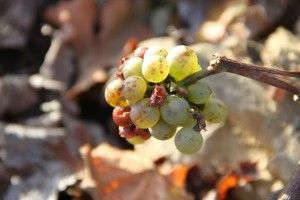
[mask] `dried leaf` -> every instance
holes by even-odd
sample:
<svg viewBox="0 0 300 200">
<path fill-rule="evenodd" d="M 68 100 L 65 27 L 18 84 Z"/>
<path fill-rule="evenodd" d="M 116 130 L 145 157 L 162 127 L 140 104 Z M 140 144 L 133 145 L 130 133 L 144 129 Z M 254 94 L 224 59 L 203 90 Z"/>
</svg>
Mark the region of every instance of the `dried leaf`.
<svg viewBox="0 0 300 200">
<path fill-rule="evenodd" d="M 228 192 L 233 188 L 237 187 L 239 183 L 239 176 L 237 174 L 233 173 L 230 174 L 222 178 L 219 182 L 217 186 L 217 199 L 220 200 L 226 200 L 227 198 Z"/>
<path fill-rule="evenodd" d="M 195 199 L 199 199 L 203 197 L 208 191 L 214 188 L 217 181 L 218 177 L 217 175 L 212 176 L 206 175 L 203 174 L 201 169 L 199 166 L 195 165 L 191 167 L 190 167 L 187 173 L 185 181 L 185 186 L 186 190 L 194 195 Z"/>
<path fill-rule="evenodd" d="M 244 176 L 247 175 L 251 175 L 249 176 L 257 174 L 257 162 L 253 162 L 248 160 L 249 161 L 244 161 L 239 163 L 240 168 L 241 172 Z"/>
<path fill-rule="evenodd" d="M 172 187 L 166 179 L 165 177 L 160 174 L 155 170 L 149 170 L 144 172 L 130 176 L 118 179 L 113 181 L 105 187 L 103 189 L 103 199 L 106 200 L 116 199 L 121 200 L 163 200 L 184 199 L 177 195 L 173 195 L 171 191 Z"/>
<path fill-rule="evenodd" d="M 184 188 L 185 184 L 185 181 L 187 173 L 189 169 L 189 167 L 185 165 L 180 165 L 182 166 L 178 166 L 173 169 L 173 171 L 169 174 L 169 178 L 172 183 L 178 187 L 183 188 Z"/>
<path fill-rule="evenodd" d="M 100 146 L 92 150 L 85 146 L 81 150 L 86 164 L 87 172 L 83 180 L 83 182 L 91 181 L 86 179 L 93 179 L 95 183 L 97 190 L 96 194 L 94 194 L 94 199 L 111 200 L 163 200 L 186 200 L 188 198 L 183 191 L 172 184 L 169 179 L 161 174 L 156 170 L 150 169 L 144 170 L 139 173 L 132 173 L 117 166 L 120 165 L 122 159 L 130 154 L 134 157 L 135 152 L 122 151 L 107 145 L 100 145 Z M 144 159 L 140 154 L 135 157 L 142 160 Z M 127 165 L 130 165 L 130 162 L 126 162 Z M 139 162 L 143 164 L 143 161 Z"/>
<path fill-rule="evenodd" d="M 82 52 L 92 40 L 94 24 L 96 20 L 96 15 L 97 9 L 95 0 L 75 0 L 73 1 L 60 1 L 56 5 L 48 7 L 44 14 L 44 18 L 51 23 L 52 23 L 61 28 L 64 32 L 66 36 L 65 40 L 74 45 L 77 51 Z"/>
</svg>

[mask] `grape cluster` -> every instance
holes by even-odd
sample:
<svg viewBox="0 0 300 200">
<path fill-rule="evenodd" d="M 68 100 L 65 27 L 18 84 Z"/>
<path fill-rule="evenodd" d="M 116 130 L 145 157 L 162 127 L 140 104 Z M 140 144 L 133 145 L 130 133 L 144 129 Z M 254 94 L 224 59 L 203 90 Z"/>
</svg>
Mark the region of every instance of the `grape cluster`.
<svg viewBox="0 0 300 200">
<path fill-rule="evenodd" d="M 201 80 L 186 86 L 179 86 L 178 82 L 189 76 L 202 70 L 195 52 L 191 48 L 181 45 L 168 50 L 160 47 L 154 47 L 148 48 L 140 47 L 135 50 L 132 55 L 124 59 L 116 73 L 117 79 L 110 81 L 105 90 L 105 99 L 111 106 L 115 107 L 112 114 L 113 120 L 119 127 L 119 134 L 133 144 L 137 144 L 142 143 L 152 136 L 159 140 L 167 140 L 171 138 L 176 134 L 175 139 L 175 145 L 179 151 L 185 154 L 191 154 L 196 152 L 201 148 L 203 141 L 200 131 L 205 128 L 206 122 L 211 123 L 217 123 L 221 122 L 225 119 L 227 111 L 226 107 L 222 101 L 212 97 L 212 90 L 206 83 Z"/>
</svg>

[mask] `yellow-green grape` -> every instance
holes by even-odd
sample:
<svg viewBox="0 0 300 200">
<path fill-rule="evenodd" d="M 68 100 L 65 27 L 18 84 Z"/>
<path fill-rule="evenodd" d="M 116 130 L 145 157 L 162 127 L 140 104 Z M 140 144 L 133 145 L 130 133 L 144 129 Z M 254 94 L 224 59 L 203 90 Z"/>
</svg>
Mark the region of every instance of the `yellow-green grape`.
<svg viewBox="0 0 300 200">
<path fill-rule="evenodd" d="M 201 67 L 198 62 L 198 58 L 195 52 L 190 48 L 186 46 L 182 45 L 174 47 L 170 50 L 166 58 L 167 62 L 169 65 L 170 69 L 169 74 L 177 81 L 179 81 L 185 78 L 190 75 L 195 73 L 201 70 Z"/>
<path fill-rule="evenodd" d="M 196 83 L 192 84 L 187 87 L 188 95 L 188 100 L 193 103 L 196 104 L 200 104 L 204 103 L 210 99 L 212 92 L 211 88 L 204 82 L 202 81 L 197 81 Z"/>
<path fill-rule="evenodd" d="M 201 149 L 203 143 L 203 139 L 202 135 L 198 132 L 194 131 L 192 127 L 184 127 L 178 131 L 175 137 L 175 145 L 177 149 L 181 152 L 185 154 L 191 154 L 195 153 Z"/>
<path fill-rule="evenodd" d="M 133 137 L 125 139 L 130 143 L 134 145 L 141 144 L 145 142 L 146 140 L 145 141 L 142 137 L 138 136 L 135 136 Z"/>
<path fill-rule="evenodd" d="M 225 120 L 225 119 L 227 115 L 227 108 L 226 106 L 221 100 L 213 98 L 214 99 L 212 99 L 206 103 L 202 112 L 207 122 L 212 123 L 219 123 Z"/>
<path fill-rule="evenodd" d="M 124 107 L 128 106 L 128 103 L 123 95 L 122 89 L 123 87 L 123 81 L 119 79 L 115 79 L 117 80 L 110 81 L 105 90 L 105 98 L 108 104 L 114 107 L 118 106 L 123 107 Z"/>
<path fill-rule="evenodd" d="M 125 78 L 127 78 L 131 76 L 138 76 L 143 77 L 142 72 L 142 67 L 143 59 L 139 57 L 130 57 L 129 59 L 125 61 L 123 68 L 123 74 Z"/>
<path fill-rule="evenodd" d="M 177 127 L 169 124 L 165 122 L 161 119 L 151 128 L 149 128 L 149 131 L 151 135 L 155 138 L 159 140 L 166 140 L 171 138 L 175 134 L 176 130 Z"/>
<path fill-rule="evenodd" d="M 148 98 L 146 98 L 139 101 L 131 107 L 130 113 L 130 117 L 133 123 L 138 127 L 144 129 L 153 127 L 158 121 L 160 117 L 160 113 L 158 108 L 150 106 L 150 99 Z"/>
<path fill-rule="evenodd" d="M 188 102 L 183 98 L 173 95 L 169 95 L 165 100 L 163 105 L 160 108 L 161 116 L 164 121 L 171 125 L 175 125 L 178 126 L 184 124 L 187 120 L 189 116 L 190 111 L 189 113 L 190 108 Z"/>
<path fill-rule="evenodd" d="M 147 58 L 148 56 L 155 55 L 161 56 L 165 58 L 167 56 L 168 52 L 166 49 L 158 46 L 154 47 L 152 47 L 148 48 L 146 52 L 145 53 L 144 58 Z"/>
<path fill-rule="evenodd" d="M 126 99 L 130 105 L 132 105 L 144 97 L 144 95 L 147 89 L 147 85 L 144 79 L 138 76 L 132 76 L 127 78 L 126 78 L 123 85 L 123 94 Z"/>
<path fill-rule="evenodd" d="M 163 81 L 168 75 L 169 71 L 169 67 L 165 59 L 165 58 L 162 57 L 157 55 L 151 55 L 146 58 L 145 58 L 143 63 L 142 66 L 142 73 L 145 79 L 149 81 L 149 82 L 158 83 Z"/>
</svg>

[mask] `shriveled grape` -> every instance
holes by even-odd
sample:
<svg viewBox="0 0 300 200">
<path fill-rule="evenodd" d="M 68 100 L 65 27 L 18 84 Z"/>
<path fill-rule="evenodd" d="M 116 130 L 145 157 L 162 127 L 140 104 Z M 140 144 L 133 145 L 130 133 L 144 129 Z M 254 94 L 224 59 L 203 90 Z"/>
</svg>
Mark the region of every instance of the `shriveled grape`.
<svg viewBox="0 0 300 200">
<path fill-rule="evenodd" d="M 120 125 L 119 130 L 119 135 L 123 138 L 131 138 L 135 136 L 135 126 L 133 125 L 134 126 L 122 127 Z"/>
<path fill-rule="evenodd" d="M 149 128 L 154 126 L 158 121 L 160 117 L 160 113 L 158 108 L 150 106 L 150 99 L 148 98 L 146 98 L 139 101 L 131 107 L 130 116 L 132 121 L 137 127 L 142 128 Z"/>
<path fill-rule="evenodd" d="M 152 136 L 157 139 L 162 140 L 166 140 L 171 138 L 175 133 L 177 127 L 169 124 L 165 122 L 161 119 L 151 128 L 149 128 L 149 131 Z"/>
<path fill-rule="evenodd" d="M 135 145 L 136 144 L 141 144 L 143 143 L 151 137 L 151 136 L 148 130 L 144 129 L 141 129 L 137 127 L 133 128 L 135 129 L 132 129 L 133 136 L 126 137 L 127 141 L 130 143 Z"/>
<path fill-rule="evenodd" d="M 185 154 L 192 154 L 197 152 L 201 147 L 203 143 L 203 139 L 202 135 L 198 132 L 194 131 L 192 127 L 184 127 L 178 131 L 175 137 L 175 145 L 177 149 L 181 152 Z"/>
<path fill-rule="evenodd" d="M 157 55 L 152 55 L 146 58 L 146 56 L 142 65 L 142 73 L 145 79 L 149 81 L 149 82 L 158 83 L 163 81 L 168 75 L 169 71 L 169 67 L 165 59 L 165 58 L 162 57 Z"/>
<path fill-rule="evenodd" d="M 144 79 L 138 76 L 132 76 L 127 78 L 126 78 L 123 85 L 123 94 L 126 99 L 130 105 L 132 105 L 144 97 L 144 95 L 147 89 L 147 85 Z"/>
<path fill-rule="evenodd" d="M 190 108 L 188 102 L 183 98 L 181 98 L 175 95 L 170 95 L 165 99 L 164 103 L 160 108 L 161 116 L 165 122 L 166 122 L 171 125 L 180 125 L 184 124 L 187 120 L 189 116 L 189 112 Z"/>
<path fill-rule="evenodd" d="M 188 94 L 188 100 L 193 103 L 196 104 L 200 104 L 204 103 L 210 99 L 212 92 L 211 88 L 204 82 L 202 81 L 197 81 L 197 82 L 193 84 L 188 86 L 187 88 Z"/>
<path fill-rule="evenodd" d="M 122 90 L 123 86 L 123 81 L 119 79 L 117 79 L 112 81 L 107 85 L 107 86 L 105 90 L 105 98 L 108 104 L 114 107 L 118 106 L 125 107 L 129 104 L 128 103 L 124 97 L 123 94 Z"/>
<path fill-rule="evenodd" d="M 220 100 L 218 99 L 212 98 L 211 100 L 206 103 L 202 112 L 207 122 L 212 123 L 219 123 L 225 120 L 225 119 L 227 115 L 227 108 L 225 104 Z"/>
<path fill-rule="evenodd" d="M 113 111 L 112 116 L 114 123 L 118 125 L 119 126 L 127 127 L 128 126 L 132 124 L 130 117 L 130 108 L 126 107 L 125 108 L 121 107 L 115 107 Z"/>
<path fill-rule="evenodd" d="M 169 72 L 172 77 L 177 81 L 179 81 L 185 78 L 190 75 L 195 73 L 201 70 L 201 68 L 198 62 L 198 58 L 195 52 L 190 48 L 186 46 L 182 45 L 174 47 L 170 50 L 166 58 L 168 65 L 169 63 L 170 70 Z"/>
</svg>

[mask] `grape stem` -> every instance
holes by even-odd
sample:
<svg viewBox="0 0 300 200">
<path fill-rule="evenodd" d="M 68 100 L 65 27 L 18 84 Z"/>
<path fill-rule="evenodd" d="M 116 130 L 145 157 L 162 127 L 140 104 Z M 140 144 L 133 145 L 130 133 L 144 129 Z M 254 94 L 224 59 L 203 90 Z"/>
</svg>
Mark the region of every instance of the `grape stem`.
<svg viewBox="0 0 300 200">
<path fill-rule="evenodd" d="M 253 79 L 285 90 L 294 94 L 300 94 L 300 84 L 294 80 L 288 79 L 282 79 L 277 76 L 283 76 L 296 78 L 300 78 L 300 71 L 288 71 L 265 67 L 253 64 L 244 63 L 236 60 L 230 59 L 225 56 L 216 54 L 218 55 L 214 55 L 210 62 L 210 66 L 204 71 L 198 72 L 186 78 L 179 83 L 180 86 L 189 85 L 199 80 L 209 76 L 223 72 L 227 72 L 239 75 Z"/>
</svg>

